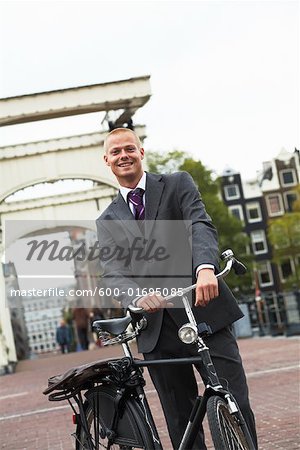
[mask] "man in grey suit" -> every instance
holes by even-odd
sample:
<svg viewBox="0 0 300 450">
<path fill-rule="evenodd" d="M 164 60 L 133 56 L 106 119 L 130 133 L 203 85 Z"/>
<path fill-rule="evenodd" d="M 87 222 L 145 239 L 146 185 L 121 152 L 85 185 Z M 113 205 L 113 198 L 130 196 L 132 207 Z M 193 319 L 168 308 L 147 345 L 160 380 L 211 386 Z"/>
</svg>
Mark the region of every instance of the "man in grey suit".
<svg viewBox="0 0 300 450">
<path fill-rule="evenodd" d="M 109 133 L 105 141 L 105 161 L 116 177 L 120 186 L 120 191 L 117 197 L 100 216 L 97 221 L 99 248 L 108 248 L 111 257 L 100 258 L 103 271 L 103 276 L 107 286 L 118 289 L 120 301 L 125 309 L 131 303 L 143 308 L 149 325 L 138 339 L 138 347 L 146 359 L 155 359 L 190 356 L 196 353 L 193 348 L 182 343 L 178 338 L 178 328 L 187 321 L 183 310 L 167 303 L 161 295 L 149 292 L 141 295 L 141 290 L 154 275 L 153 264 L 142 264 L 133 258 L 124 265 L 124 259 L 116 257 L 118 249 L 132 246 L 136 238 L 141 235 L 149 238 L 156 231 L 152 221 L 175 221 L 186 225 L 187 239 L 180 239 L 178 258 L 181 254 L 190 252 L 191 266 L 191 275 L 197 284 L 194 301 L 193 311 L 198 323 L 205 322 L 211 327 L 213 334 L 206 339 L 217 371 L 222 382 L 227 385 L 237 400 L 248 426 L 254 442 L 256 442 L 256 435 L 254 418 L 248 399 L 248 390 L 244 372 L 236 341 L 231 331 L 231 324 L 243 316 L 232 293 L 223 281 L 218 281 L 215 274 L 219 270 L 217 233 L 210 218 L 207 214 L 199 193 L 190 175 L 185 172 L 180 172 L 168 175 L 158 175 L 144 172 L 142 165 L 144 151 L 137 135 L 131 130 L 124 128 L 118 128 Z M 197 386 L 192 365 L 150 367 L 150 375 L 160 397 L 174 450 L 178 448 L 197 392 Z M 202 428 L 198 434 L 194 449 L 206 449 Z M 206 379 L 200 364 L 195 366 L 204 380 Z M 164 265 L 166 275 L 175 268 Z M 142 277 L 136 278 L 135 273 L 142 273 Z M 143 241 L 147 246 L 150 240 L 146 239 Z M 172 283 L 176 280 L 170 276 Z"/>
</svg>

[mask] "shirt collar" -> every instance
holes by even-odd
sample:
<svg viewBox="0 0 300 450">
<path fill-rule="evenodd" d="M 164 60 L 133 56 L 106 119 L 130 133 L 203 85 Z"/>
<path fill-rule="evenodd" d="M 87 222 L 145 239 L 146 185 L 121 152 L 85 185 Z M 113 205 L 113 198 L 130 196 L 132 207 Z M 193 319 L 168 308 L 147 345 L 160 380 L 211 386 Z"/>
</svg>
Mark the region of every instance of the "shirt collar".
<svg viewBox="0 0 300 450">
<path fill-rule="evenodd" d="M 146 188 L 146 172 L 143 172 L 143 174 L 137 185 L 134 189 L 139 188 L 143 189 L 145 192 Z M 127 197 L 129 192 L 133 190 L 133 189 L 121 186 L 120 187 L 120 192 L 126 203 L 127 203 Z"/>
</svg>

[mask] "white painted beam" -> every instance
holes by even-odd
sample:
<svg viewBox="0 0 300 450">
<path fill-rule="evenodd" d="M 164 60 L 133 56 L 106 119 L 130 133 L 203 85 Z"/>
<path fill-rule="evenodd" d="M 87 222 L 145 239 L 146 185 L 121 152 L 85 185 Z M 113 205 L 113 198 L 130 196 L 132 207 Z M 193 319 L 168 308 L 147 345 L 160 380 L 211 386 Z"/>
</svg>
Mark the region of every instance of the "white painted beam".
<svg viewBox="0 0 300 450">
<path fill-rule="evenodd" d="M 0 162 L 1 166 L 0 187 L 0 203 L 7 197 L 20 190 L 40 183 L 53 182 L 65 179 L 76 179 L 91 180 L 114 187 L 116 185 L 116 181 L 110 169 L 105 165 L 103 157 L 104 151 L 103 147 L 104 133 L 91 133 L 91 134 L 51 140 L 35 142 L 0 148 Z M 145 128 L 142 126 L 138 126 L 134 129 L 142 141 L 145 134 Z"/>
<path fill-rule="evenodd" d="M 39 141 L 29 142 L 21 144 L 0 147 L 0 161 L 4 160 L 27 157 L 40 154 L 55 152 L 61 152 L 70 150 L 83 149 L 89 147 L 97 147 L 99 152 L 103 145 L 105 137 L 108 132 L 104 131 L 102 132 L 97 132 L 80 135 L 76 135 L 65 137 Z M 145 126 L 139 125 L 135 125 L 135 131 L 142 142 L 146 136 L 146 131 Z"/>
<path fill-rule="evenodd" d="M 41 120 L 68 116 L 103 111 L 107 111 L 123 109 L 126 113 L 123 117 L 127 120 L 134 114 L 136 110 L 144 105 L 149 99 L 151 95 L 150 84 L 150 76 L 143 76 L 124 80 L 106 83 L 72 88 L 13 97 L 0 99 L 0 126 L 4 126 Z"/>
</svg>

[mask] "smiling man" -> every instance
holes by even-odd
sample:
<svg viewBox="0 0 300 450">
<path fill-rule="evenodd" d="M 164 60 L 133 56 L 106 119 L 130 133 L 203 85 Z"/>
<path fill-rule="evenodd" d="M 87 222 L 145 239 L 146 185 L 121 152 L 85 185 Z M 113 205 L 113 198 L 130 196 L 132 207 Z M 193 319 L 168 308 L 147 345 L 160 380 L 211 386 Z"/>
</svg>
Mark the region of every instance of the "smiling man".
<svg viewBox="0 0 300 450">
<path fill-rule="evenodd" d="M 105 152 L 104 159 L 107 165 L 109 166 L 116 177 L 120 186 L 132 189 L 136 188 L 138 183 L 143 175 L 142 161 L 144 158 L 144 150 L 137 135 L 128 129 L 121 129 L 123 132 L 117 131 L 111 133 L 109 139 L 106 140 L 105 145 Z"/>
<path fill-rule="evenodd" d="M 110 132 L 106 137 L 104 159 L 118 180 L 120 190 L 118 195 L 97 220 L 99 247 L 109 246 L 112 251 L 118 247 L 130 248 L 135 237 L 131 231 L 135 229 L 139 237 L 147 234 L 149 220 L 156 223 L 172 220 L 172 226 L 179 222 L 186 231 L 183 237 L 178 235 L 175 247 L 179 247 L 177 267 L 182 258 L 181 248 L 188 253 L 191 264 L 191 271 L 190 275 L 197 284 L 193 308 L 193 312 L 198 323 L 205 322 L 210 326 L 212 333 L 206 340 L 219 377 L 230 390 L 236 399 L 247 423 L 254 442 L 256 442 L 256 435 L 254 418 L 249 402 L 247 384 L 237 344 L 231 329 L 232 323 L 243 316 L 233 295 L 223 280 L 218 281 L 214 273 L 218 271 L 219 252 L 216 229 L 213 225 L 191 176 L 185 172 L 179 172 L 167 175 L 159 175 L 144 172 L 142 165 L 145 153 L 138 137 L 131 129 L 119 128 Z M 187 321 L 184 309 L 167 304 L 162 295 L 151 293 L 133 296 L 131 292 L 140 293 L 145 286 L 139 284 L 153 279 L 153 264 L 146 263 L 142 264 L 140 260 L 131 259 L 130 264 L 126 266 L 115 257 L 101 262 L 103 273 L 103 279 L 108 287 L 113 289 L 117 286 L 120 292 L 119 300 L 125 309 L 132 303 L 143 309 L 148 323 L 147 327 L 138 338 L 138 348 L 146 360 L 191 356 L 197 353 L 196 349 L 181 342 L 178 337 L 178 328 Z M 180 365 L 175 367 L 169 366 L 149 367 L 150 374 L 160 398 L 174 450 L 178 448 L 186 426 L 198 389 L 192 365 Z M 175 273 L 173 279 L 171 272 L 177 268 L 168 262 L 162 268 L 160 275 L 165 279 L 170 278 L 172 283 L 176 281 Z M 202 427 L 198 434 L 194 448 L 198 450 L 206 449 Z M 201 365 L 195 365 L 202 378 L 206 381 Z M 132 223 L 132 228 L 129 232 L 126 222 Z"/>
</svg>

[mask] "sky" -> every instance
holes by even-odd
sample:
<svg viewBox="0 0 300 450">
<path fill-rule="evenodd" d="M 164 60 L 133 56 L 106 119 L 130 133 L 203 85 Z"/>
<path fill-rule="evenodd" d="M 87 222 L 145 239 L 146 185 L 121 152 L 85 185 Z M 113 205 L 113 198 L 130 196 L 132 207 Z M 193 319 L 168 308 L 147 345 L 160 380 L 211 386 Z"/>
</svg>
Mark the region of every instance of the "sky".
<svg viewBox="0 0 300 450">
<path fill-rule="evenodd" d="M 134 122 L 147 125 L 147 138 L 144 144 L 145 150 L 167 151 L 176 149 L 188 152 L 218 175 L 229 166 L 240 172 L 245 179 L 252 179 L 262 167 L 262 163 L 275 157 L 283 147 L 290 152 L 300 148 L 299 135 L 299 76 L 299 2 L 286 0 L 242 1 L 162 1 L 61 1 L 2 1 L 0 3 L 0 45 L 1 51 L 0 98 L 119 80 L 151 74 L 152 99 L 134 115 Z M 0 130 L 1 146 L 25 142 L 99 131 L 102 115 L 98 113 L 70 118 L 5 127 Z"/>
</svg>

